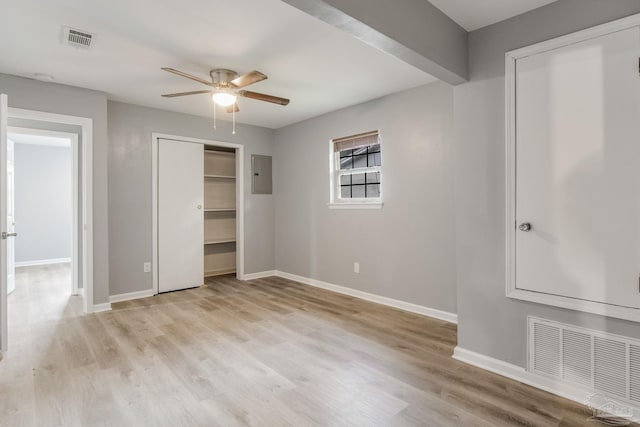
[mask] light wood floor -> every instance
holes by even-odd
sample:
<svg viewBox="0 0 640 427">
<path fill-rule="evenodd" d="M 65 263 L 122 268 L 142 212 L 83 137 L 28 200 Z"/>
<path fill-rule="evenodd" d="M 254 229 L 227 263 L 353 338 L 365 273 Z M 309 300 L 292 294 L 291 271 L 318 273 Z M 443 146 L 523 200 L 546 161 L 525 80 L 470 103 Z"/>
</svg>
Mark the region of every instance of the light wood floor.
<svg viewBox="0 0 640 427">
<path fill-rule="evenodd" d="M 102 425 L 125 426 L 222 426 L 245 425 L 268 426 L 415 426 L 499 426 L 504 425 L 583 426 L 591 413 L 580 405 L 450 359 L 457 338 L 454 325 L 275 278 L 241 282 L 229 277 L 210 279 L 205 287 L 116 304 L 110 312 L 82 316 L 80 297 L 69 297 L 68 265 L 20 269 L 17 291 L 10 297 L 10 350 L 0 362 L 0 424 L 10 426 L 85 426 Z"/>
</svg>

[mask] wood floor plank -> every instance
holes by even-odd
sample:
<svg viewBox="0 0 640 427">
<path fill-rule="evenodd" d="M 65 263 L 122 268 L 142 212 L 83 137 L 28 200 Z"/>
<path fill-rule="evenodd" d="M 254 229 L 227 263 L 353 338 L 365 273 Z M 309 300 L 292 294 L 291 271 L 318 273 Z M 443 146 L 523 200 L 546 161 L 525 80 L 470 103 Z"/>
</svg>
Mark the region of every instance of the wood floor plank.
<svg viewBox="0 0 640 427">
<path fill-rule="evenodd" d="M 229 275 L 207 279 L 206 286 L 115 304 L 110 312 L 82 315 L 82 298 L 69 296 L 69 266 L 63 265 L 19 268 L 16 291 L 10 296 L 10 350 L 0 361 L 0 426 L 457 426 L 583 426 L 592 412 L 580 405 L 450 358 L 457 339 L 456 325 L 273 277 L 242 282 Z"/>
</svg>

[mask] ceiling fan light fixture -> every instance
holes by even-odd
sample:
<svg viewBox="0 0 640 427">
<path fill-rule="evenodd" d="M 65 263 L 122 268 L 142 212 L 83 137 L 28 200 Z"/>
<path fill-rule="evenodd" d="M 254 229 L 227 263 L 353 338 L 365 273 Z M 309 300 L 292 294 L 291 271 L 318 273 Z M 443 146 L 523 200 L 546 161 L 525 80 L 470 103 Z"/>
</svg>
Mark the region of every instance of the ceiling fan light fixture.
<svg viewBox="0 0 640 427">
<path fill-rule="evenodd" d="M 212 98 L 215 103 L 221 106 L 226 107 L 233 105 L 236 101 L 238 97 L 234 94 L 226 91 L 218 91 L 212 94 Z"/>
</svg>

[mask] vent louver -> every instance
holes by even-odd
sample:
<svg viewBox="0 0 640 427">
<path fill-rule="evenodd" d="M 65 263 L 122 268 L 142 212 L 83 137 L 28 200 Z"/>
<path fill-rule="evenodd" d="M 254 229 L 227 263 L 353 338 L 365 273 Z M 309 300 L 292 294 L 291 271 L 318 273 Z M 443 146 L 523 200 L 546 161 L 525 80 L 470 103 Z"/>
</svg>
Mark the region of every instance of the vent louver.
<svg viewBox="0 0 640 427">
<path fill-rule="evenodd" d="M 565 329 L 562 332 L 563 336 L 562 347 L 563 361 L 562 359 L 563 376 L 566 380 L 578 383 L 587 387 L 591 386 L 591 358 L 584 356 L 592 353 L 591 344 L 591 337 L 587 334 Z"/>
<path fill-rule="evenodd" d="M 539 344 L 536 348 L 536 357 L 534 361 L 534 366 L 535 370 L 549 375 L 556 376 L 560 376 L 560 365 L 558 361 L 560 358 L 560 328 L 540 323 L 534 324 L 534 341 Z"/>
<path fill-rule="evenodd" d="M 574 384 L 636 404 L 640 404 L 640 341 L 631 338 L 532 317 L 529 317 L 529 352 L 528 371 Z"/>
<path fill-rule="evenodd" d="M 96 35 L 85 31 L 76 29 L 68 27 L 62 27 L 63 33 L 62 40 L 63 44 L 75 47 L 84 49 L 88 49 L 91 45 Z"/>
</svg>

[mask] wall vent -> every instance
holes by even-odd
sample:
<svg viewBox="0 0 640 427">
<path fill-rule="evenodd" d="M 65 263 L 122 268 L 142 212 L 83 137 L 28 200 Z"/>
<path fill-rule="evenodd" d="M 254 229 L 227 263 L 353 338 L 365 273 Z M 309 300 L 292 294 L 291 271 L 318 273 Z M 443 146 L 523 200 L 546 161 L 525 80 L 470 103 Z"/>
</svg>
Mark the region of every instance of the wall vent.
<svg viewBox="0 0 640 427">
<path fill-rule="evenodd" d="M 529 349 L 528 371 L 582 386 L 597 393 L 603 393 L 612 397 L 625 400 L 635 405 L 640 404 L 640 340 L 574 326 L 533 317 L 528 318 Z"/>
<path fill-rule="evenodd" d="M 91 45 L 96 35 L 86 31 L 82 30 L 75 29 L 70 27 L 62 26 L 62 44 L 84 49 L 88 49 Z"/>
</svg>

